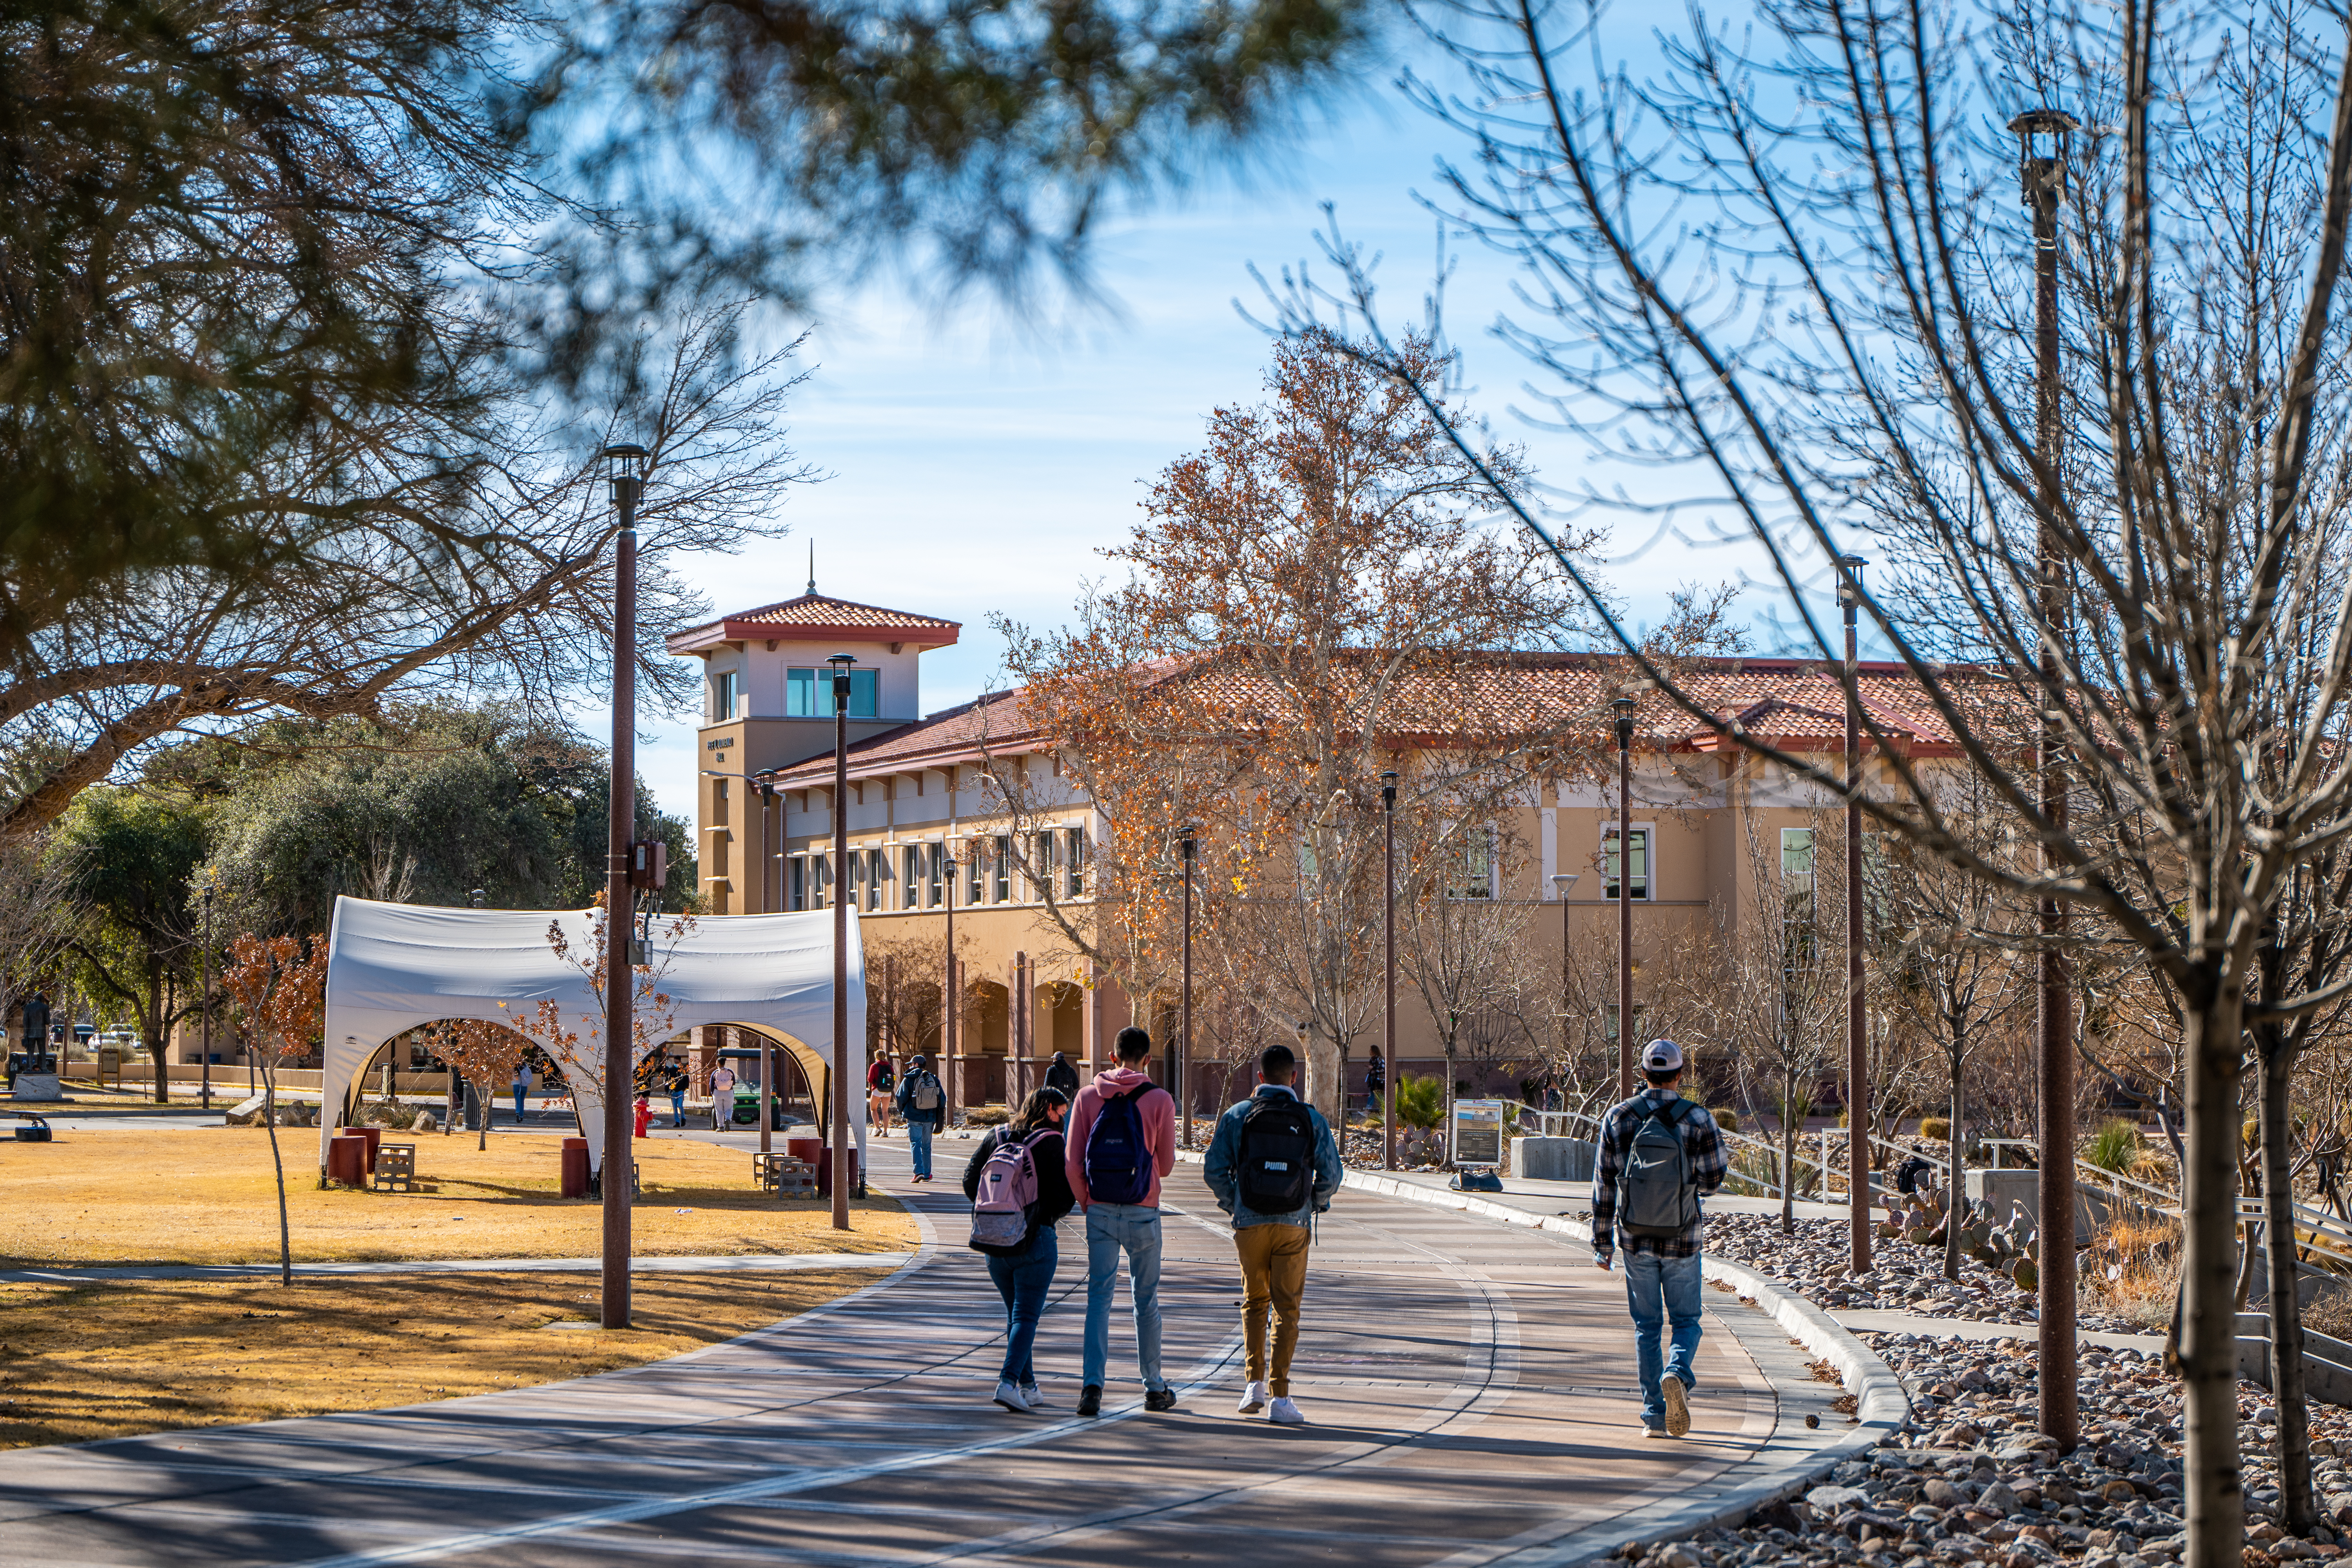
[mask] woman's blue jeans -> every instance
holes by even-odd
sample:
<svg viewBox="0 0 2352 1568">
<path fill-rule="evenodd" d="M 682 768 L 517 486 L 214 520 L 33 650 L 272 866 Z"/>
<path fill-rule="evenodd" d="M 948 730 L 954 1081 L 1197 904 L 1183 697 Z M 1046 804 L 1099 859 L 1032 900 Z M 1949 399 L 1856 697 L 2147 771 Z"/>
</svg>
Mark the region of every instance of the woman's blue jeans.
<svg viewBox="0 0 2352 1568">
<path fill-rule="evenodd" d="M 1031 1352 L 1057 1267 L 1058 1248 L 1054 1226 L 1041 1225 L 1029 1248 L 1014 1256 L 987 1255 L 988 1271 L 1005 1304 L 1007 1314 L 1006 1348 L 999 1380 L 1023 1385 L 1035 1381 Z"/>
</svg>

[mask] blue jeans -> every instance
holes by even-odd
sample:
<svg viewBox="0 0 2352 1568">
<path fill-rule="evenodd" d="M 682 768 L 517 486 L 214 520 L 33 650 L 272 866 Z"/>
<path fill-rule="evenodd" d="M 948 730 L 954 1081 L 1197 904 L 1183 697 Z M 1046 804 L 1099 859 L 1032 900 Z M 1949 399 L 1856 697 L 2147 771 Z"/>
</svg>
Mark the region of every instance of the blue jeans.
<svg viewBox="0 0 2352 1568">
<path fill-rule="evenodd" d="M 1166 1387 L 1161 1373 L 1161 1322 L 1158 1297 L 1161 1247 L 1160 1211 L 1155 1206 L 1094 1203 L 1086 1211 L 1088 1265 L 1087 1313 L 1083 1346 L 1083 1384 L 1102 1387 L 1108 1361 L 1110 1312 L 1120 1252 L 1128 1256 L 1140 1374 L 1147 1390 L 1157 1392 Z"/>
<path fill-rule="evenodd" d="M 1643 1424 L 1653 1428 L 1664 1427 L 1665 1415 L 1661 1386 L 1662 1374 L 1671 1372 L 1687 1389 L 1695 1386 L 1694 1361 L 1701 1337 L 1702 1279 L 1700 1257 L 1668 1258 L 1651 1254 L 1627 1251 L 1620 1253 L 1620 1266 L 1624 1271 L 1629 1309 L 1635 1326 L 1638 1367 L 1643 1395 Z M 1670 1348 L 1661 1348 L 1669 1319 L 1672 1326 Z"/>
<path fill-rule="evenodd" d="M 516 1121 L 520 1121 L 524 1115 L 525 1090 L 519 1088 L 514 1090 Z"/>
<path fill-rule="evenodd" d="M 1007 1314 L 1006 1348 L 999 1380 L 1023 1385 L 1035 1382 L 1032 1355 L 1034 1343 L 1058 1263 L 1057 1239 L 1054 1226 L 1042 1225 L 1028 1249 L 1015 1256 L 987 1256 L 988 1273 L 1004 1301 Z"/>
<path fill-rule="evenodd" d="M 929 1178 L 932 1175 L 931 1156 L 933 1128 L 928 1120 L 910 1120 L 907 1127 L 915 1175 Z"/>
<path fill-rule="evenodd" d="M 683 1089 L 672 1091 L 673 1117 L 673 1128 L 682 1127 L 685 1111 L 685 1093 Z"/>
</svg>

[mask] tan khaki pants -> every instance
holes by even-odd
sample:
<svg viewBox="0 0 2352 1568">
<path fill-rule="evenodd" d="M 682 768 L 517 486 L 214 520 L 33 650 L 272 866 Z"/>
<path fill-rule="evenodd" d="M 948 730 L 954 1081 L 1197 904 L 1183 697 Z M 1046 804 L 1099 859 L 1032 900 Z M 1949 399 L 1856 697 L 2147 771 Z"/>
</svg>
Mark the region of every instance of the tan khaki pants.
<svg viewBox="0 0 2352 1568">
<path fill-rule="evenodd" d="M 1310 1239 L 1307 1226 L 1263 1223 L 1234 1232 L 1244 1281 L 1243 1312 L 1247 1380 L 1268 1383 L 1270 1394 L 1280 1397 L 1288 1394 L 1288 1372 L 1297 1343 Z M 1275 1321 L 1270 1369 L 1267 1355 L 1267 1323 L 1270 1308 Z"/>
</svg>

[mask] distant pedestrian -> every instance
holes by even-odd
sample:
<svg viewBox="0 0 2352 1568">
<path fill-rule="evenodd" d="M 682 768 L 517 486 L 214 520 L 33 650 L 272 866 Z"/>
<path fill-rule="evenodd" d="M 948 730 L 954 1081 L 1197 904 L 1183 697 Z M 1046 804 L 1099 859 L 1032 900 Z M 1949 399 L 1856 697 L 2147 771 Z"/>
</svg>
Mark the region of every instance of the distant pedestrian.
<svg viewBox="0 0 2352 1568">
<path fill-rule="evenodd" d="M 1276 1043 L 1261 1053 L 1259 1086 L 1251 1098 L 1227 1110 L 1219 1121 L 1204 1163 L 1204 1179 L 1232 1225 L 1244 1285 L 1242 1308 L 1247 1385 L 1238 1409 L 1248 1415 L 1265 1409 L 1272 1423 L 1298 1426 L 1306 1420 L 1290 1396 L 1288 1373 L 1297 1342 L 1314 1217 L 1327 1211 L 1344 1176 L 1339 1152 L 1328 1123 L 1292 1089 L 1297 1063 L 1290 1047 Z M 1269 1311 L 1272 1318 L 1271 1355 L 1268 1344 Z"/>
<path fill-rule="evenodd" d="M 890 1110 L 897 1081 L 887 1054 L 877 1055 L 868 1070 L 869 1115 L 883 1137 L 888 1137 Z"/>
<path fill-rule="evenodd" d="M 1114 1047 L 1119 1066 L 1100 1074 L 1077 1095 L 1066 1140 L 1069 1183 L 1086 1215 L 1088 1256 L 1087 1302 L 1083 1350 L 1083 1379 L 1078 1415 L 1098 1415 L 1108 1355 L 1108 1321 L 1120 1254 L 1127 1255 L 1140 1373 L 1149 1411 L 1171 1411 L 1177 1404 L 1161 1373 L 1161 1323 L 1158 1292 L 1161 1252 L 1160 1184 L 1174 1167 L 1174 1100 L 1142 1071 L 1151 1047 L 1147 1032 L 1132 1026 L 1120 1030 Z"/>
<path fill-rule="evenodd" d="M 1629 1310 L 1634 1323 L 1639 1372 L 1643 1395 L 1641 1421 L 1650 1437 L 1681 1437 L 1689 1431 L 1688 1394 L 1695 1383 L 1694 1362 L 1701 1336 L 1701 1199 L 1717 1191 L 1727 1170 L 1725 1147 L 1716 1122 L 1705 1109 L 1678 1096 L 1685 1058 L 1672 1040 L 1655 1038 L 1643 1050 L 1642 1068 L 1649 1088 L 1611 1110 L 1602 1127 L 1591 1205 L 1598 1267 L 1610 1268 L 1612 1247 L 1622 1239 Z M 1662 1345 L 1670 1321 L 1671 1346 Z"/>
<path fill-rule="evenodd" d="M 528 1062 L 519 1062 L 514 1073 L 512 1083 L 516 1121 L 520 1124 L 525 1115 L 525 1096 L 533 1084 L 533 1076 Z"/>
<path fill-rule="evenodd" d="M 634 1137 L 642 1139 L 647 1137 L 653 1114 L 649 1096 L 641 1092 L 635 1100 Z"/>
<path fill-rule="evenodd" d="M 987 1255 L 989 1274 L 1004 1302 L 1007 1318 L 1006 1348 L 992 1399 L 1008 1409 L 1023 1412 L 1045 1408 L 1047 1403 L 1037 1384 L 1033 1359 L 1034 1343 L 1059 1260 L 1055 1223 L 1076 1205 L 1066 1175 L 1062 1125 L 1068 1110 L 1066 1099 L 1049 1086 L 1034 1092 L 1009 1125 L 993 1129 L 982 1140 L 963 1173 L 963 1193 L 974 1204 L 971 1247 Z"/>
<path fill-rule="evenodd" d="M 685 1102 L 688 1086 L 688 1078 L 683 1064 L 672 1060 L 668 1065 L 665 1077 L 665 1085 L 673 1107 L 673 1129 L 682 1128 L 685 1115 Z"/>
<path fill-rule="evenodd" d="M 1054 1089 L 1062 1093 L 1066 1100 L 1074 1101 L 1080 1089 L 1080 1075 L 1063 1051 L 1055 1051 L 1053 1055 L 1044 1075 L 1044 1087 Z"/>
<path fill-rule="evenodd" d="M 734 1112 L 734 1092 L 737 1080 L 736 1075 L 723 1061 L 711 1071 L 709 1078 L 711 1110 L 715 1131 L 731 1124 Z"/>
<path fill-rule="evenodd" d="M 946 1117 L 944 1090 L 940 1079 L 929 1068 L 927 1058 L 919 1054 L 909 1059 L 907 1070 L 898 1082 L 896 1103 L 908 1134 L 914 1170 L 913 1182 L 929 1184 L 933 1178 L 931 1156 L 933 1135 L 944 1126 Z"/>
<path fill-rule="evenodd" d="M 1367 1104 L 1368 1113 L 1377 1118 L 1381 1114 L 1385 1087 L 1385 1062 L 1379 1047 L 1373 1047 L 1370 1051 L 1366 1080 Z"/>
</svg>

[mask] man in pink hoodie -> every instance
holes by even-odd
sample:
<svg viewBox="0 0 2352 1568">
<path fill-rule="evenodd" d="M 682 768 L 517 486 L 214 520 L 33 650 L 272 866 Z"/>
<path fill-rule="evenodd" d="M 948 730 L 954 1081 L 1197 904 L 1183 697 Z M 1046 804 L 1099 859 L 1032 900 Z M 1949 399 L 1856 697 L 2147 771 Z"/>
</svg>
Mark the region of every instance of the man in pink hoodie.
<svg viewBox="0 0 2352 1568">
<path fill-rule="evenodd" d="M 1119 1065 L 1080 1089 L 1069 1117 L 1066 1148 L 1069 1184 L 1086 1217 L 1088 1256 L 1087 1301 L 1083 1346 L 1083 1384 L 1077 1413 L 1098 1415 L 1108 1360 L 1109 1314 L 1120 1252 L 1127 1255 L 1133 1300 L 1139 1366 L 1149 1411 L 1172 1411 L 1176 1402 L 1160 1372 L 1160 1312 L 1157 1297 L 1161 1251 L 1160 1183 L 1175 1165 L 1174 1100 L 1141 1070 L 1151 1051 L 1147 1032 L 1130 1026 L 1118 1034 L 1114 1047 Z"/>
</svg>

